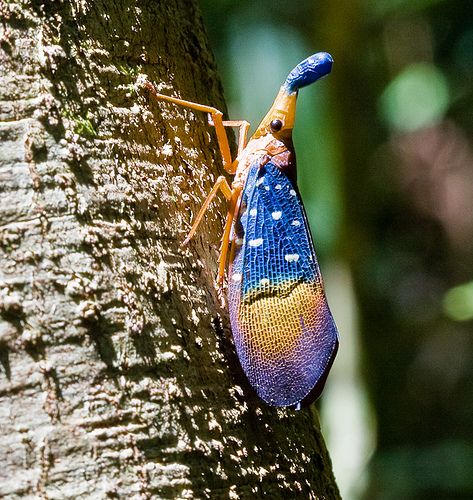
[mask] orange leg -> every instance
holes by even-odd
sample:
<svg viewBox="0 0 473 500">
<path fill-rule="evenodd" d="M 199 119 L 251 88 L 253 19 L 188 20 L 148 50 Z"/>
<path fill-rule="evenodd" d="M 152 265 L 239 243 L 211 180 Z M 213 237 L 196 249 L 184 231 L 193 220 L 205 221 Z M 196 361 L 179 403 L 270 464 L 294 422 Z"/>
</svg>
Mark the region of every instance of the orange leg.
<svg viewBox="0 0 473 500">
<path fill-rule="evenodd" d="M 221 290 L 223 283 L 227 260 L 232 225 L 239 209 L 241 197 L 241 188 L 235 188 L 232 192 L 232 196 L 230 200 L 223 234 L 221 242 L 220 253 L 218 264 L 217 284 Z"/>
<path fill-rule="evenodd" d="M 215 127 L 219 147 L 222 157 L 224 169 L 231 174 L 235 174 L 237 167 L 237 161 L 232 161 L 228 140 L 225 130 L 226 126 L 239 128 L 238 149 L 238 155 L 243 151 L 246 145 L 247 136 L 250 125 L 247 121 L 222 121 L 223 113 L 212 107 L 161 94 L 157 92 L 153 84 L 147 81 L 143 84 L 157 100 L 162 100 L 193 109 L 199 111 L 207 112 L 209 115 L 209 124 Z M 238 210 L 241 192 L 241 188 L 232 189 L 224 177 L 220 176 L 215 183 L 211 191 L 204 202 L 186 238 L 182 244 L 186 245 L 194 235 L 208 208 L 213 199 L 220 189 L 229 202 L 229 208 L 226 219 L 223 236 L 221 242 L 219 262 L 219 269 L 217 279 L 218 284 L 222 286 L 225 270 L 232 224 Z"/>
<path fill-rule="evenodd" d="M 232 160 L 227 136 L 224 127 L 222 118 L 223 113 L 212 107 L 161 94 L 157 92 L 153 84 L 145 80 L 144 85 L 156 99 L 165 101 L 200 111 L 206 112 L 210 114 L 215 128 L 220 151 L 222 156 L 224 169 L 231 173 Z"/>
<path fill-rule="evenodd" d="M 222 157 L 224 167 L 227 172 L 233 174 L 236 170 L 236 164 L 232 161 L 228 139 L 224 127 L 239 127 L 238 154 L 243 150 L 246 144 L 247 135 L 250 125 L 247 121 L 222 121 L 223 113 L 212 107 L 161 94 L 158 93 L 152 83 L 145 80 L 144 85 L 157 100 L 162 100 L 193 109 L 209 113 L 209 123 L 215 127 L 219 147 Z"/>
<path fill-rule="evenodd" d="M 250 123 L 244 120 L 229 120 L 221 122 L 224 127 L 239 127 L 238 148 L 237 155 L 239 155 L 244 149 L 246 145 L 248 131 L 250 127 Z M 228 173 L 235 173 L 237 164 L 236 166 L 235 161 L 232 165 L 232 171 Z M 209 114 L 209 124 L 214 126 L 215 125 L 212 120 L 212 116 Z"/>
<path fill-rule="evenodd" d="M 202 220 L 204 215 L 213 199 L 216 195 L 219 189 L 223 193 L 227 200 L 230 201 L 232 197 L 232 190 L 224 176 L 217 177 L 218 178 L 203 204 L 192 226 L 192 227 L 182 245 L 186 245 L 189 241 L 194 235 L 196 231 L 198 226 Z"/>
</svg>

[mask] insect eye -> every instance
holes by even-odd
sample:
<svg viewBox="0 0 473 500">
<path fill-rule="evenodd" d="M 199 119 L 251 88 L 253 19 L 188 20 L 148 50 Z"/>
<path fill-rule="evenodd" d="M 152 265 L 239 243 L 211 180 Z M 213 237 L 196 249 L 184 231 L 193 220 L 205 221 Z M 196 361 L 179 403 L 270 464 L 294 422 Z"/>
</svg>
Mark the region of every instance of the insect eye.
<svg viewBox="0 0 473 500">
<path fill-rule="evenodd" d="M 281 120 L 277 119 L 271 121 L 270 126 L 272 132 L 277 132 L 281 130 L 282 126 L 283 125 Z"/>
</svg>

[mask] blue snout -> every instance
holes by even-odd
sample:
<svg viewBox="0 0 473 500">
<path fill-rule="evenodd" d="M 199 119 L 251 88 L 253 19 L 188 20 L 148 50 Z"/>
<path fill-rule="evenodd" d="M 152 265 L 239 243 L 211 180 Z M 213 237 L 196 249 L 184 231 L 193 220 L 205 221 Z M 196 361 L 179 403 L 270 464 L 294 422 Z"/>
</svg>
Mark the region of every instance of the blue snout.
<svg viewBox="0 0 473 500">
<path fill-rule="evenodd" d="M 303 87 L 308 85 L 327 75 L 331 70 L 333 63 L 333 59 L 331 55 L 325 52 L 320 52 L 312 55 L 298 64 L 289 74 L 284 84 L 288 91 L 292 93 Z"/>
</svg>

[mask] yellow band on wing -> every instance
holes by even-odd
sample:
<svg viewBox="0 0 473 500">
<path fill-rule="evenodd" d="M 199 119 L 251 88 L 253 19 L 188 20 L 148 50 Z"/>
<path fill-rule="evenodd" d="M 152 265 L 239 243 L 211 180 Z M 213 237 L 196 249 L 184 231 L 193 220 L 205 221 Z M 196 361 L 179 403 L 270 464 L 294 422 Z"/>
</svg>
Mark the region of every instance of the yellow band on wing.
<svg viewBox="0 0 473 500">
<path fill-rule="evenodd" d="M 251 294 L 240 303 L 238 319 L 239 326 L 246 349 L 253 355 L 257 356 L 261 361 L 273 363 L 293 356 L 302 335 L 309 332 L 314 335 L 321 329 L 321 325 L 325 319 L 325 298 L 321 284 L 300 282 L 278 286 L 277 293 L 260 293 L 252 300 Z"/>
</svg>

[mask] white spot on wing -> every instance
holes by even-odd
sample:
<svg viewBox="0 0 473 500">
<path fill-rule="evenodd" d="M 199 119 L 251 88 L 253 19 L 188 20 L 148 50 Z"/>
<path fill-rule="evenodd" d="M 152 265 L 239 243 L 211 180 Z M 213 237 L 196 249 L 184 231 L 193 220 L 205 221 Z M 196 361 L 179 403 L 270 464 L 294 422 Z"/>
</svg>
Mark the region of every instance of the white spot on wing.
<svg viewBox="0 0 473 500">
<path fill-rule="evenodd" d="M 293 196 L 296 196 L 297 193 L 296 192 L 294 189 L 292 189 L 288 192 Z"/>
<path fill-rule="evenodd" d="M 270 283 L 269 279 L 265 278 L 264 278 L 260 280 L 260 284 L 263 286 L 268 285 Z"/>
<path fill-rule="evenodd" d="M 240 273 L 234 273 L 232 276 L 232 280 L 235 282 L 240 282 L 242 279 L 242 274 Z"/>
<path fill-rule="evenodd" d="M 264 187 L 266 191 L 269 191 L 270 187 L 266 185 Z"/>
<path fill-rule="evenodd" d="M 253 239 L 249 241 L 249 245 L 252 247 L 258 247 L 263 244 L 263 239 L 261 238 L 256 238 L 258 239 Z"/>
<path fill-rule="evenodd" d="M 279 190 L 283 188 L 282 187 L 280 184 L 277 184 L 275 187 L 275 189 Z"/>
<path fill-rule="evenodd" d="M 300 226 L 301 224 L 299 220 L 293 220 L 291 224 L 293 226 Z"/>
<path fill-rule="evenodd" d="M 286 254 L 285 257 L 284 257 L 287 262 L 297 262 L 299 259 L 299 255 L 297 254 Z"/>
<path fill-rule="evenodd" d="M 272 218 L 275 220 L 279 220 L 281 218 L 282 214 L 282 212 L 280 211 L 276 211 L 272 213 Z"/>
<path fill-rule="evenodd" d="M 256 208 L 252 208 L 249 213 L 250 213 L 251 216 L 256 216 L 257 214 L 257 210 Z"/>
<path fill-rule="evenodd" d="M 264 177 L 262 177 L 258 179 L 255 184 L 257 185 L 255 186 L 260 186 L 264 181 Z"/>
</svg>

